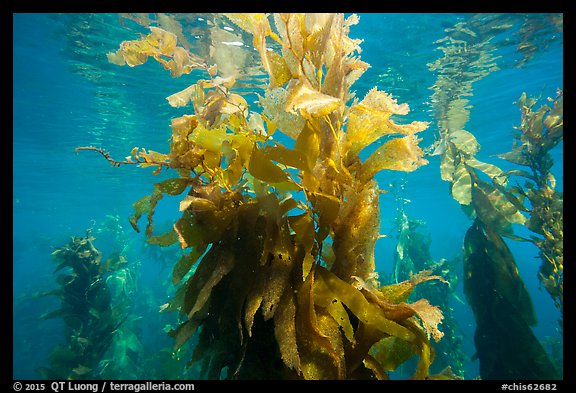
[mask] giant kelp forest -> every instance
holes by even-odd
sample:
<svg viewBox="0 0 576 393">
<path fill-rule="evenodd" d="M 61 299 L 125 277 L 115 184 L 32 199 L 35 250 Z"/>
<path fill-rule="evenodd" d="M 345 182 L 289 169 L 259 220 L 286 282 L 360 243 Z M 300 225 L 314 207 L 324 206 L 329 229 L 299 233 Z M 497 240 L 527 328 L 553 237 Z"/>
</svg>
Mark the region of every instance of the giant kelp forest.
<svg viewBox="0 0 576 393">
<path fill-rule="evenodd" d="M 192 78 L 190 86 L 167 97 L 168 104 L 188 113 L 172 119 L 169 146 L 134 148 L 124 160 L 114 159 L 103 146 L 79 146 L 75 152 L 94 151 L 115 166 L 149 167 L 173 177 L 151 184 L 151 193 L 134 202 L 129 224 L 153 247 L 181 249 L 171 262 L 173 292 L 159 312 L 177 314 L 178 324 L 166 330 L 174 344 L 169 356 L 174 378 L 183 378 L 191 368 L 205 379 L 390 379 L 401 366 L 412 365 L 411 379 L 454 379 L 463 377 L 464 354 L 458 324 L 451 307 L 457 282 L 463 281 L 465 295 L 476 319 L 475 345 L 482 379 L 559 379 L 562 375 L 561 364 L 551 357 L 532 332 L 537 317 L 507 241 L 524 241 L 538 248 L 541 261 L 539 280 L 563 313 L 563 229 L 562 193 L 556 190 L 549 151 L 563 141 L 563 98 L 561 90 L 545 104 L 526 93 L 518 99 L 518 123 L 510 134 L 512 150 L 499 156 L 515 169 L 503 169 L 475 158 L 480 148 L 472 130 L 466 130 L 474 82 L 497 70 L 494 39 L 504 27 L 472 19 L 446 29 L 446 37 L 436 43 L 442 55 L 427 67 L 437 76 L 431 99 L 438 135 L 433 146 L 423 148 L 419 134 L 430 130 L 429 122 L 402 120 L 409 112 L 409 103 L 400 103 L 381 86 L 373 86 L 363 97 L 356 97 L 354 84 L 370 66 L 360 58 L 362 40 L 352 33 L 360 18 L 338 14 L 226 14 L 212 17 L 232 24 L 242 33 L 234 37 L 255 48 L 249 55 L 218 47 L 224 31 L 215 28 L 203 34 L 209 45 L 190 44 L 175 16 L 158 18 L 157 23 L 141 15 L 121 16 L 147 28 L 147 33 L 122 42 L 107 57 L 113 65 L 135 67 L 155 60 L 174 78 Z M 46 371 L 70 379 L 115 377 L 101 372 L 103 358 L 123 349 L 118 334 L 130 335 L 128 311 L 110 295 L 106 283 L 126 261 L 120 254 L 103 263 L 88 234 L 55 251 L 55 258 L 75 272 L 58 278 L 63 309 L 73 308 L 78 317 L 63 316 L 71 340 L 56 350 Z M 447 195 L 458 202 L 471 221 L 459 256 L 434 261 L 424 223 L 397 208 L 397 245 L 391 260 L 393 277 L 379 277 L 374 247 L 382 236 L 380 213 L 394 208 L 380 205 L 380 195 L 387 192 L 376 179 L 390 171 L 411 172 L 428 163 L 426 156 L 441 155 L 438 175 L 449 184 Z M 562 17 L 553 16 L 544 27 L 526 19 L 519 42 L 523 65 L 534 53 L 525 42 L 540 29 L 562 29 Z M 161 233 L 155 226 L 155 210 L 164 197 L 179 198 L 177 218 Z M 528 239 L 513 233 L 514 225 L 523 225 L 534 234 Z M 138 365 L 136 339 L 125 357 Z M 79 299 L 75 294 L 88 288 L 92 297 Z"/>
</svg>

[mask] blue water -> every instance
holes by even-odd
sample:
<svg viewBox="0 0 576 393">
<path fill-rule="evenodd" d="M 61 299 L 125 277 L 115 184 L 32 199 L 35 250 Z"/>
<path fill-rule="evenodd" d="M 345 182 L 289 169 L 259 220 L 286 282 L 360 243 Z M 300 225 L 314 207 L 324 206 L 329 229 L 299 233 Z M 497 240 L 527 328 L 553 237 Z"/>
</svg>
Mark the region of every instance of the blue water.
<svg viewBox="0 0 576 393">
<path fill-rule="evenodd" d="M 95 245 L 106 255 L 117 249 L 119 236 L 137 273 L 138 312 L 147 320 L 139 326 L 139 338 L 149 355 L 174 343 L 163 331 L 165 325 L 175 323 L 173 315 L 158 314 L 157 309 L 172 295 L 171 270 L 179 250 L 153 250 L 144 244 L 144 236 L 133 231 L 126 218 L 132 213 L 132 203 L 152 190 L 152 184 L 169 175 L 152 176 L 152 169 L 140 169 L 133 166 L 112 167 L 96 153 L 74 154 L 75 147 L 92 145 L 105 147 L 114 158 L 122 159 L 136 146 L 167 153 L 171 119 L 187 112 L 169 107 L 165 97 L 190 85 L 195 74 L 173 79 L 154 61 L 135 68 L 115 66 L 107 62 L 106 53 L 116 50 L 123 40 L 134 39 L 146 29 L 115 14 L 14 14 L 13 19 L 13 321 L 13 375 L 15 379 L 37 379 L 37 368 L 48 365 L 48 356 L 55 344 L 64 342 L 62 320 L 39 321 L 40 315 L 59 306 L 55 296 L 30 300 L 31 294 L 54 289 L 57 284 L 50 252 L 66 243 L 71 236 L 83 236 L 89 227 L 102 228 L 114 216 L 120 220 L 115 233 L 103 230 L 96 234 Z M 436 41 L 446 36 L 445 29 L 473 18 L 468 14 L 360 14 L 360 24 L 351 28 L 351 37 L 363 39 L 361 58 L 372 66 L 353 87 L 361 98 L 373 85 L 392 94 L 401 103 L 409 103 L 411 110 L 407 120 L 431 121 L 431 126 L 421 134 L 421 146 L 430 146 L 437 131 L 431 97 L 437 74 L 429 70 L 428 64 L 443 56 Z M 501 15 L 502 24 L 511 23 L 512 27 L 495 36 L 497 69 L 472 84 L 473 94 L 467 97 L 471 110 L 466 129 L 473 133 L 482 147 L 476 159 L 506 167 L 495 155 L 511 150 L 513 126 L 520 123 L 520 111 L 514 103 L 523 92 L 545 98 L 555 96 L 558 88 L 563 88 L 563 33 L 544 24 L 530 39 L 537 48 L 529 60 L 518 67 L 522 55 L 517 49 L 520 25 L 528 19 L 545 21 L 549 14 L 523 16 Z M 377 176 L 382 189 L 389 188 L 392 183 L 404 182 L 405 211 L 410 218 L 424 221 L 431 236 L 431 254 L 434 259 L 457 257 L 461 252 L 464 235 L 472 223 L 449 193 L 449 184 L 439 178 L 439 156 L 427 157 L 429 164 L 410 174 L 383 172 Z M 533 331 L 541 341 L 562 339 L 556 325 L 560 314 L 536 277 L 540 261 L 535 245 L 507 240 L 533 300 L 538 321 Z M 394 223 L 398 202 L 390 192 L 381 198 L 382 233 L 390 235 L 377 242 L 377 268 L 383 277 L 392 271 L 392 252 L 396 246 Z M 453 305 L 464 342 L 466 379 L 478 377 L 478 367 L 473 340 L 475 321 L 469 306 L 454 300 Z M 159 234 L 178 213 L 176 201 L 166 197 L 159 206 L 155 220 Z M 562 143 L 552 151 L 557 188 L 563 191 L 563 148 Z M 527 230 L 515 227 L 516 234 L 530 236 Z M 465 301 L 460 282 L 456 292 Z"/>
</svg>

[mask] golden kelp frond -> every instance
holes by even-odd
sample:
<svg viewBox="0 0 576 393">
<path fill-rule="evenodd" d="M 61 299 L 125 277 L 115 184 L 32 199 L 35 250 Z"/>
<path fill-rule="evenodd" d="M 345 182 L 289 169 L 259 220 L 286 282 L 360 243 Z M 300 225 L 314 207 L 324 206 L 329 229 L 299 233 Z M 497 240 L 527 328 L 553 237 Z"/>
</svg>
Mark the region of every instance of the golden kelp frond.
<svg viewBox="0 0 576 393">
<path fill-rule="evenodd" d="M 418 145 L 419 139 L 413 135 L 409 135 L 403 138 L 395 138 L 385 143 L 369 156 L 363 164 L 361 171 L 361 181 L 365 182 L 371 179 L 380 171 L 384 169 L 411 172 L 428 163 L 423 157 L 424 153 Z"/>
<path fill-rule="evenodd" d="M 369 91 L 361 102 L 351 107 L 348 116 L 348 125 L 346 131 L 346 141 L 348 149 L 348 155 L 349 159 L 354 157 L 364 148 L 383 136 L 391 134 L 399 134 L 408 135 L 423 131 L 427 128 L 428 122 L 413 122 L 407 125 L 398 125 L 389 119 L 392 114 L 405 115 L 409 112 L 409 108 L 407 104 L 398 105 L 396 100 L 386 93 L 373 88 Z"/>
<path fill-rule="evenodd" d="M 132 67 L 145 63 L 150 55 L 160 63 L 175 77 L 190 73 L 193 69 L 202 67 L 204 66 L 194 61 L 186 49 L 177 46 L 177 37 L 172 33 L 157 27 L 150 26 L 151 33 L 139 40 L 128 41 L 124 41 L 116 52 L 108 54 L 108 60 L 112 63 L 119 65 L 127 64 Z M 164 59 L 169 57 L 169 60 Z"/>
</svg>

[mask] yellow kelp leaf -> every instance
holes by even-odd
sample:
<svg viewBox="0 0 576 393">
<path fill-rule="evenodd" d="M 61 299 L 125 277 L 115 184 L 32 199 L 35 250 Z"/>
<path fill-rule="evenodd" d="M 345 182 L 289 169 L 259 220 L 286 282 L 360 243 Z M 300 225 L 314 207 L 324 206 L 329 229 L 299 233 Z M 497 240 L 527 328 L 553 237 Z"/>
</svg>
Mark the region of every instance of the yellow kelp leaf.
<svg viewBox="0 0 576 393">
<path fill-rule="evenodd" d="M 308 114 L 314 118 L 322 117 L 331 113 L 339 107 L 341 103 L 340 99 L 322 93 L 303 83 L 301 83 L 291 90 L 287 98 L 286 106 L 285 110 L 288 111 L 300 110 L 303 114 Z"/>
<path fill-rule="evenodd" d="M 411 276 L 409 280 L 406 280 L 399 283 L 383 286 L 377 289 L 382 293 L 385 300 L 392 303 L 398 303 L 407 301 L 415 286 L 421 283 L 433 280 L 438 280 L 442 282 L 447 283 L 442 277 L 431 274 L 431 270 L 424 270 Z"/>
<path fill-rule="evenodd" d="M 291 73 L 283 57 L 277 53 L 273 51 L 267 51 L 266 54 L 268 62 L 270 69 L 270 81 L 269 88 L 271 89 L 285 85 L 292 77 Z"/>
<path fill-rule="evenodd" d="M 452 144 L 448 143 L 444 152 L 441 157 L 440 169 L 441 175 L 441 180 L 453 182 L 454 178 L 455 166 L 454 161 L 455 163 L 456 150 Z"/>
<path fill-rule="evenodd" d="M 394 371 L 401 365 L 418 354 L 415 349 L 412 343 L 405 341 L 393 336 L 389 336 L 382 339 L 376 343 L 370 348 L 369 353 L 371 356 L 375 358 L 382 368 L 386 371 Z"/>
<path fill-rule="evenodd" d="M 173 244 L 178 241 L 178 236 L 175 231 L 172 228 L 171 230 L 161 235 L 155 236 L 150 236 L 146 241 L 150 244 L 159 245 L 165 247 Z"/>
<path fill-rule="evenodd" d="M 344 333 L 346 338 L 352 345 L 356 345 L 356 341 L 354 337 L 354 330 L 349 318 L 348 313 L 342 303 L 335 299 L 325 305 L 321 305 L 326 308 L 326 310 L 338 324 L 342 329 Z"/>
<path fill-rule="evenodd" d="M 248 169 L 251 174 L 256 178 L 266 182 L 279 183 L 288 180 L 288 176 L 281 168 L 276 165 L 265 155 L 261 149 L 260 150 L 255 144 L 250 157 Z"/>
<path fill-rule="evenodd" d="M 195 116 L 188 115 L 184 115 L 184 116 L 176 118 L 171 119 L 172 137 L 172 143 L 188 142 L 188 135 L 198 126 L 198 122 Z"/>
<path fill-rule="evenodd" d="M 307 123 L 301 130 L 297 137 L 295 145 L 295 149 L 303 153 L 306 158 L 308 162 L 308 168 L 314 168 L 319 155 L 320 145 L 320 137 L 318 132 L 314 130 L 312 126 Z"/>
<path fill-rule="evenodd" d="M 332 26 L 335 16 L 333 13 L 306 13 L 304 17 L 304 25 L 307 33 L 306 42 L 306 47 L 308 48 L 311 60 L 313 64 L 317 69 L 321 69 L 327 44 L 329 43 L 332 30 Z"/>
<path fill-rule="evenodd" d="M 434 339 L 437 343 L 445 334 L 438 329 L 438 324 L 442 323 L 442 320 L 444 317 L 441 310 L 437 307 L 430 304 L 427 299 L 420 299 L 415 302 L 410 304 L 410 306 L 416 313 L 420 318 L 429 340 L 431 334 Z"/>
<path fill-rule="evenodd" d="M 231 135 L 226 133 L 226 127 L 224 124 L 217 128 L 207 128 L 199 124 L 194 130 L 193 134 L 190 134 L 189 139 L 208 151 L 215 153 L 220 157 L 222 143 Z"/>
<path fill-rule="evenodd" d="M 408 113 L 409 109 L 407 104 L 398 105 L 395 99 L 385 92 L 373 88 L 360 103 L 352 106 L 349 113 L 348 123 L 346 135 L 349 151 L 348 153 L 349 157 L 357 154 L 364 148 L 383 136 L 393 134 L 409 135 L 423 131 L 428 127 L 428 123 L 415 121 L 409 124 L 403 125 L 398 125 L 390 119 L 390 115 L 395 114 L 404 115 Z"/>
<path fill-rule="evenodd" d="M 513 223 L 524 225 L 526 221 L 526 217 L 507 199 L 505 195 L 500 192 L 492 185 L 479 179 L 472 169 L 471 174 L 473 182 L 471 195 L 475 210 L 478 217 L 485 225 L 490 226 L 500 232 L 509 230 L 510 225 Z"/>
<path fill-rule="evenodd" d="M 280 163 L 287 166 L 297 168 L 303 170 L 309 170 L 307 158 L 301 151 L 289 149 L 279 144 L 275 146 L 266 146 L 261 152 L 269 159 Z"/>
<path fill-rule="evenodd" d="M 256 34 L 263 29 L 264 31 L 269 30 L 269 25 L 267 19 L 267 15 L 264 13 L 223 13 L 227 18 L 239 27 L 245 31 L 252 34 Z"/>
<path fill-rule="evenodd" d="M 185 74 L 189 74 L 193 69 L 199 67 L 196 65 L 192 65 L 191 62 L 188 51 L 181 47 L 176 47 L 173 52 L 172 59 L 166 61 L 162 59 L 157 59 L 160 63 L 164 65 L 164 68 L 169 70 L 172 77 L 179 77 Z"/>
<path fill-rule="evenodd" d="M 464 154 L 468 157 L 472 157 L 480 150 L 480 146 L 473 134 L 467 131 L 463 130 L 458 130 L 449 133 L 449 139 L 454 145 L 456 149 Z"/>
<path fill-rule="evenodd" d="M 495 165 L 479 161 L 472 157 L 467 159 L 466 160 L 466 164 L 488 175 L 494 181 L 503 186 L 505 186 L 507 182 L 506 176 L 503 176 L 503 171 Z"/>
<path fill-rule="evenodd" d="M 180 203 L 180 211 L 183 211 L 191 207 L 193 212 L 209 211 L 213 211 L 217 209 L 217 207 L 213 201 L 204 198 L 198 197 L 191 195 L 187 195 Z"/>
<path fill-rule="evenodd" d="M 471 185 L 471 178 L 469 173 L 464 163 L 462 161 L 456 168 L 453 175 L 453 181 L 451 187 L 451 192 L 454 199 L 463 205 L 468 205 L 472 202 Z"/>
<path fill-rule="evenodd" d="M 322 304 L 326 304 L 334 299 L 341 301 L 360 321 L 377 329 L 384 333 L 395 336 L 407 341 L 412 341 L 415 334 L 403 326 L 386 318 L 383 311 L 376 305 L 368 302 L 359 290 L 355 288 L 324 268 L 317 265 L 315 268 L 317 278 L 315 288 L 315 296 L 318 296 L 317 303 Z"/>
<path fill-rule="evenodd" d="M 285 110 L 288 94 L 286 89 L 280 87 L 273 89 L 266 89 L 264 97 L 260 97 L 260 102 L 263 108 L 263 113 L 268 119 L 274 123 L 279 131 L 293 139 L 296 139 L 304 126 L 306 121 L 303 117 L 296 113 L 293 113 Z"/>
<path fill-rule="evenodd" d="M 173 54 L 175 48 L 177 43 L 177 39 L 176 35 L 168 31 L 152 26 L 150 26 L 151 33 L 146 37 L 146 41 L 159 50 L 161 55 L 169 56 Z"/>
<path fill-rule="evenodd" d="M 367 158 L 362 167 L 361 180 L 365 182 L 373 178 L 376 173 L 384 169 L 408 172 L 413 171 L 429 162 L 423 158 L 424 153 L 418 145 L 419 139 L 413 135 L 409 135 L 403 138 L 396 138 L 389 141 L 381 146 Z"/>
<path fill-rule="evenodd" d="M 190 179 L 184 178 L 171 178 L 173 179 L 168 179 L 161 182 L 155 184 L 155 187 L 160 191 L 165 194 L 174 195 L 180 195 L 190 184 Z"/>
<path fill-rule="evenodd" d="M 166 98 L 172 107 L 180 107 L 184 106 L 193 99 L 193 97 L 197 96 L 202 88 L 198 84 L 194 84 L 179 92 L 175 93 L 171 95 Z"/>
<path fill-rule="evenodd" d="M 174 285 L 178 285 L 184 277 L 190 270 L 194 264 L 206 250 L 206 245 L 200 245 L 193 248 L 193 250 L 188 254 L 183 255 L 174 267 L 172 274 L 172 281 Z"/>
<path fill-rule="evenodd" d="M 138 234 L 141 230 L 138 228 L 137 223 L 141 216 L 146 213 L 149 213 L 152 211 L 158 202 L 163 196 L 161 192 L 156 189 L 151 194 L 143 197 L 137 201 L 133 204 L 134 212 L 129 218 L 129 222 Z M 150 226 L 152 221 L 152 216 L 149 214 L 148 220 L 148 226 Z"/>
<path fill-rule="evenodd" d="M 140 164 L 140 166 L 145 167 L 161 163 L 167 163 L 169 159 L 168 155 L 156 152 L 151 150 L 147 151 L 143 147 L 141 152 L 137 153 L 138 157 L 139 157 L 145 160 L 145 163 Z"/>
<path fill-rule="evenodd" d="M 319 228 L 317 238 L 318 241 L 323 241 L 325 237 L 329 234 L 330 226 L 338 216 L 340 205 L 340 200 L 337 198 L 331 195 L 318 192 L 311 193 L 310 199 L 315 210 L 318 215 L 318 220 Z"/>
</svg>

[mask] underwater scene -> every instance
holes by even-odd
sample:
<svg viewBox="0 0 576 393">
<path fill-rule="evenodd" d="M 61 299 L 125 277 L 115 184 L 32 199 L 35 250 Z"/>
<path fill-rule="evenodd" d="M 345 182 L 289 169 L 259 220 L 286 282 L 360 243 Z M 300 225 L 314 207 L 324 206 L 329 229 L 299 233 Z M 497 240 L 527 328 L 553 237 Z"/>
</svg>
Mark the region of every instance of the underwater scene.
<svg viewBox="0 0 576 393">
<path fill-rule="evenodd" d="M 13 379 L 28 380 L 553 380 L 563 380 L 563 13 L 506 13 L 212 14 L 14 13 L 13 26 Z"/>
</svg>

